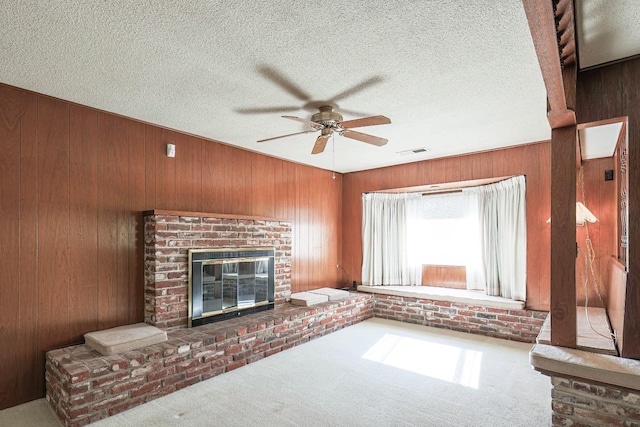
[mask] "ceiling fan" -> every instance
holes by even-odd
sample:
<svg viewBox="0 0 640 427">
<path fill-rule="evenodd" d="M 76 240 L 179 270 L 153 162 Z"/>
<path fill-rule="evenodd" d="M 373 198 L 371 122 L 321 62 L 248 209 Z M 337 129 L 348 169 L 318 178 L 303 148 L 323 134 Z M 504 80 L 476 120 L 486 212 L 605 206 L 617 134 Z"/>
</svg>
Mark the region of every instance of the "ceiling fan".
<svg viewBox="0 0 640 427">
<path fill-rule="evenodd" d="M 322 132 L 317 138 L 311 153 L 316 154 L 323 152 L 330 137 L 335 132 L 342 136 L 378 146 L 384 145 L 389 141 L 386 139 L 352 130 L 350 128 L 387 124 L 391 123 L 389 118 L 380 115 L 345 121 L 340 113 L 334 112 L 332 106 L 326 105 L 319 107 L 319 112 L 315 114 L 308 120 L 292 116 L 282 116 L 282 117 L 300 122 L 309 125 L 312 129 L 307 130 L 300 132 L 278 136 L 257 141 L 259 143 L 301 134 L 319 131 Z"/>
</svg>

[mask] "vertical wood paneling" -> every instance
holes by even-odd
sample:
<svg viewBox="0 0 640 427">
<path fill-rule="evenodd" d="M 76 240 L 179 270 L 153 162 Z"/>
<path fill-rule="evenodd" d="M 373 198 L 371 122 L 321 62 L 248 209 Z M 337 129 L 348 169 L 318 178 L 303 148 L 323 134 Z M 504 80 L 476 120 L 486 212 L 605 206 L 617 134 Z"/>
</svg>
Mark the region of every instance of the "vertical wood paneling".
<svg viewBox="0 0 640 427">
<path fill-rule="evenodd" d="M 455 182 L 461 180 L 461 166 L 460 157 L 456 156 L 457 157 L 445 158 L 445 182 Z"/>
<path fill-rule="evenodd" d="M 176 201 L 176 165 L 177 159 L 166 156 L 166 145 L 169 143 L 175 144 L 175 133 L 165 129 L 160 129 L 156 131 L 156 138 L 154 146 L 156 163 L 156 204 L 161 209 L 175 209 Z"/>
<path fill-rule="evenodd" d="M 299 165 L 295 165 L 295 180 L 298 184 L 296 187 L 296 218 L 297 232 L 295 236 L 294 256 L 298 261 L 295 271 L 292 272 L 292 280 L 296 288 L 304 291 L 308 290 L 309 282 L 309 265 L 310 263 L 309 250 L 313 237 L 310 232 L 309 205 L 309 185 L 308 178 L 303 172 L 303 166 Z"/>
<path fill-rule="evenodd" d="M 430 161 L 431 169 L 431 176 L 432 180 L 431 183 L 447 183 L 446 174 L 446 159 L 435 159 Z M 380 187 L 383 188 L 385 187 Z"/>
<path fill-rule="evenodd" d="M 38 102 L 38 122 L 37 126 L 38 142 L 38 269 L 39 303 L 38 322 L 40 349 L 49 349 L 65 345 L 69 343 L 69 215 L 69 104 L 48 98 L 41 97 Z"/>
<path fill-rule="evenodd" d="M 597 104 L 600 111 L 598 120 L 617 117 L 621 116 L 620 112 L 625 110 L 623 105 L 625 90 L 623 85 L 623 63 L 617 63 L 609 66 L 605 69 L 600 70 L 599 76 L 601 80 L 600 84 L 605 96 L 593 100 Z M 629 64 L 624 65 L 626 68 Z"/>
<path fill-rule="evenodd" d="M 477 172 L 474 164 L 474 179 L 484 178 L 496 176 L 501 176 L 499 175 L 494 175 L 493 168 L 494 152 L 484 152 L 478 154 L 478 167 Z"/>
<path fill-rule="evenodd" d="M 97 156 L 97 112 L 73 104 L 70 108 L 70 186 L 69 190 L 70 202 L 70 270 L 70 309 L 72 314 L 71 331 L 71 342 L 82 342 L 82 334 L 97 329 L 98 321 L 97 293 L 98 251 L 97 220 L 98 215 Z"/>
<path fill-rule="evenodd" d="M 19 324 L 15 322 L 19 317 L 19 306 L 17 302 L 20 296 L 20 270 L 19 265 L 20 243 L 20 186 L 16 185 L 20 180 L 20 122 L 21 104 L 19 91 L 6 87 L 0 87 L 0 141 L 2 148 L 0 152 L 0 233 L 2 241 L 0 248 L 0 256 L 3 261 L 3 266 L 0 270 L 0 343 L 17 343 L 19 334 Z M 15 346 L 6 346 L 0 354 L 0 373 L 4 373 L 0 378 L 0 401 L 9 400 L 14 401 L 12 396 L 18 388 L 19 376 L 13 367 L 19 364 L 18 354 L 20 349 Z"/>
<path fill-rule="evenodd" d="M 251 164 L 251 187 L 252 191 L 251 202 L 251 212 L 253 215 L 275 217 L 275 173 L 274 159 L 256 154 L 250 156 Z"/>
<path fill-rule="evenodd" d="M 583 202 L 594 214 L 599 221 L 588 225 L 588 232 L 594 252 L 593 263 L 595 280 L 591 271 L 588 271 L 588 288 L 589 306 L 601 307 L 603 304 L 598 296 L 598 288 L 605 304 L 608 296 L 611 263 L 610 258 L 615 253 L 616 237 L 615 233 L 616 207 L 616 194 L 615 181 L 604 181 L 604 172 L 608 169 L 613 169 L 613 158 L 603 158 L 585 161 L 582 165 L 585 190 L 585 200 L 582 199 L 580 186 L 578 186 L 578 200 Z M 586 227 L 577 227 L 577 241 L 581 252 L 578 258 L 576 267 L 578 304 L 585 304 L 585 258 L 587 254 L 586 233 Z"/>
<path fill-rule="evenodd" d="M 144 273 L 144 229 L 142 212 L 145 208 L 145 163 L 145 125 L 131 120 L 128 127 L 129 155 L 130 161 L 129 174 L 129 185 L 130 205 L 127 213 L 129 218 L 128 242 L 129 250 L 129 268 L 128 278 L 130 299 L 129 300 L 129 323 L 143 322 L 144 314 L 143 308 L 144 302 L 144 291 L 143 287 Z"/>
<path fill-rule="evenodd" d="M 156 134 L 159 130 L 158 128 L 150 125 L 144 125 L 145 132 L 144 139 L 145 160 L 144 164 L 145 176 L 145 209 L 149 210 L 154 209 L 158 206 L 156 202 Z"/>
<path fill-rule="evenodd" d="M 246 212 L 247 200 L 247 193 L 251 193 L 250 186 L 248 186 L 246 181 L 250 181 L 250 175 L 246 176 L 246 157 L 250 154 L 245 151 L 235 148 L 229 146 L 225 146 L 224 180 L 225 184 L 225 213 L 230 214 L 239 214 Z"/>
<path fill-rule="evenodd" d="M 202 141 L 202 157 L 201 176 L 202 188 L 201 192 L 202 208 L 202 212 L 224 213 L 226 212 L 224 199 L 225 195 L 225 174 L 224 176 L 225 160 L 224 156 L 225 150 L 225 146 L 206 141 Z"/>
<path fill-rule="evenodd" d="M 117 250 L 118 234 L 118 194 L 120 190 L 117 186 L 118 182 L 117 122 L 114 116 L 104 113 L 98 113 L 98 157 L 97 170 L 98 224 L 97 228 L 98 244 L 98 328 L 102 329 L 117 326 L 118 322 L 118 288 L 117 284 L 118 272 L 118 254 Z"/>
<path fill-rule="evenodd" d="M 640 91 L 637 82 L 640 77 L 640 59 L 633 59 L 621 63 L 582 72 L 578 75 L 576 113 L 579 123 L 593 122 L 614 117 L 628 116 L 629 149 L 628 156 L 629 186 L 629 261 L 625 301 L 624 326 L 624 345 L 620 350 L 622 357 L 640 358 L 640 273 L 640 253 L 640 219 L 640 198 L 633 190 L 640 187 L 640 152 L 638 143 L 640 139 L 640 110 L 637 106 L 640 102 Z"/>
<path fill-rule="evenodd" d="M 459 157 L 460 161 L 460 180 L 464 181 L 473 179 L 473 156 L 469 155 Z"/>
<path fill-rule="evenodd" d="M 196 205 L 196 191 L 200 183 L 199 176 L 200 178 L 199 170 L 194 166 L 197 160 L 196 153 L 197 147 L 195 143 L 196 139 L 187 135 L 179 133 L 174 133 L 174 142 L 176 146 L 176 156 L 174 159 L 176 174 L 176 196 L 175 209 L 185 211 L 197 211 L 200 209 Z"/>
<path fill-rule="evenodd" d="M 38 316 L 39 307 L 38 262 L 38 151 L 37 130 L 38 110 L 38 96 L 24 91 L 21 95 L 20 146 L 20 245 L 19 276 L 20 296 L 18 301 L 7 299 L 5 303 L 11 303 L 19 308 L 18 326 L 20 335 L 16 347 L 20 353 L 20 362 L 9 372 L 0 370 L 0 377 L 17 373 L 19 378 L 17 392 L 9 397 L 15 404 L 41 397 L 44 389 L 44 375 L 37 375 L 43 371 L 44 357 L 39 341 Z M 5 399 L 0 399 L 0 408 L 7 406 Z M 11 342 L 4 342 L 9 346 L 13 346 Z"/>
<path fill-rule="evenodd" d="M 129 323 L 129 302 L 130 298 L 129 291 L 129 232 L 130 226 L 129 224 L 130 216 L 128 212 L 131 201 L 129 195 L 129 171 L 130 165 L 128 120 L 120 117 L 116 117 L 116 149 L 117 167 L 116 188 L 120 190 L 117 193 L 117 205 L 116 209 L 117 213 L 116 249 L 117 267 L 116 273 L 117 299 L 117 325 L 125 325 Z"/>
<path fill-rule="evenodd" d="M 536 307 L 549 307 L 550 291 L 548 284 L 550 279 L 549 264 L 550 224 L 546 222 L 550 217 L 550 202 L 549 198 L 550 190 L 550 157 L 549 144 L 532 144 L 524 147 L 524 162 L 527 187 L 526 201 L 527 205 L 527 228 L 528 232 L 527 245 L 527 304 Z"/>
</svg>

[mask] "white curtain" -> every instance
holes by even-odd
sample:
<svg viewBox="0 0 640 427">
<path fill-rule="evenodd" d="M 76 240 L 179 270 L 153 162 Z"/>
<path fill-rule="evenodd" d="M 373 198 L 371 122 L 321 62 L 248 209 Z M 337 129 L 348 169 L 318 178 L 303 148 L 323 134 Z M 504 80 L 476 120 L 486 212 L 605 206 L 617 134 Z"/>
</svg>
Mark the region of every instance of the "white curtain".
<svg viewBox="0 0 640 427">
<path fill-rule="evenodd" d="M 419 194 L 369 193 L 363 195 L 363 222 L 362 226 L 363 248 L 362 285 L 415 285 L 417 281 L 417 273 L 415 267 L 411 265 L 407 243 L 407 200 L 420 197 Z"/>
<path fill-rule="evenodd" d="M 483 251 L 483 263 L 487 294 L 523 301 L 526 299 L 526 185 L 524 176 L 518 176 L 493 184 L 487 185 L 470 190 L 478 194 L 478 205 L 480 224 L 480 232 Z"/>
</svg>

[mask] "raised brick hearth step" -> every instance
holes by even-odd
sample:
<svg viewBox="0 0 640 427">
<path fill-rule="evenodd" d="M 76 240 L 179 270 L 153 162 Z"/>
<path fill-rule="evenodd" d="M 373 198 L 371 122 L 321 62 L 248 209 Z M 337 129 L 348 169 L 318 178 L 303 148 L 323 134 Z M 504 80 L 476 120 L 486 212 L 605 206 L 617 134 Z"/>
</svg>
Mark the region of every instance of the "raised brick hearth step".
<svg viewBox="0 0 640 427">
<path fill-rule="evenodd" d="M 167 331 L 168 341 L 119 354 L 104 356 L 84 344 L 51 351 L 46 354 L 46 367 L 47 399 L 66 426 L 81 426 L 115 414 L 196 383 L 251 363 L 373 316 L 373 295 L 351 293 L 347 299 L 327 302 L 311 307 L 298 307 L 286 304 L 269 311 L 192 328 Z"/>
</svg>

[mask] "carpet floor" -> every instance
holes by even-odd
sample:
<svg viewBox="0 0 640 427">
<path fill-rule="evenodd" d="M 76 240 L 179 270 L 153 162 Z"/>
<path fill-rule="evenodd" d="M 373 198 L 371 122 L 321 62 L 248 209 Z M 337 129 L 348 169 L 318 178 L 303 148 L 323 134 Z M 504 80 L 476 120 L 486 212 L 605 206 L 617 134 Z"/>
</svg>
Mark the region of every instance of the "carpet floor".
<svg viewBox="0 0 640 427">
<path fill-rule="evenodd" d="M 529 364 L 527 355 L 532 345 L 374 318 L 158 399 L 91 425 L 100 427 L 119 426 L 447 426 L 549 426 L 551 422 L 550 394 L 551 386 L 548 378 L 534 371 Z M 26 404 L 0 411 L 0 426 L 59 426 L 44 398 Z"/>
</svg>

